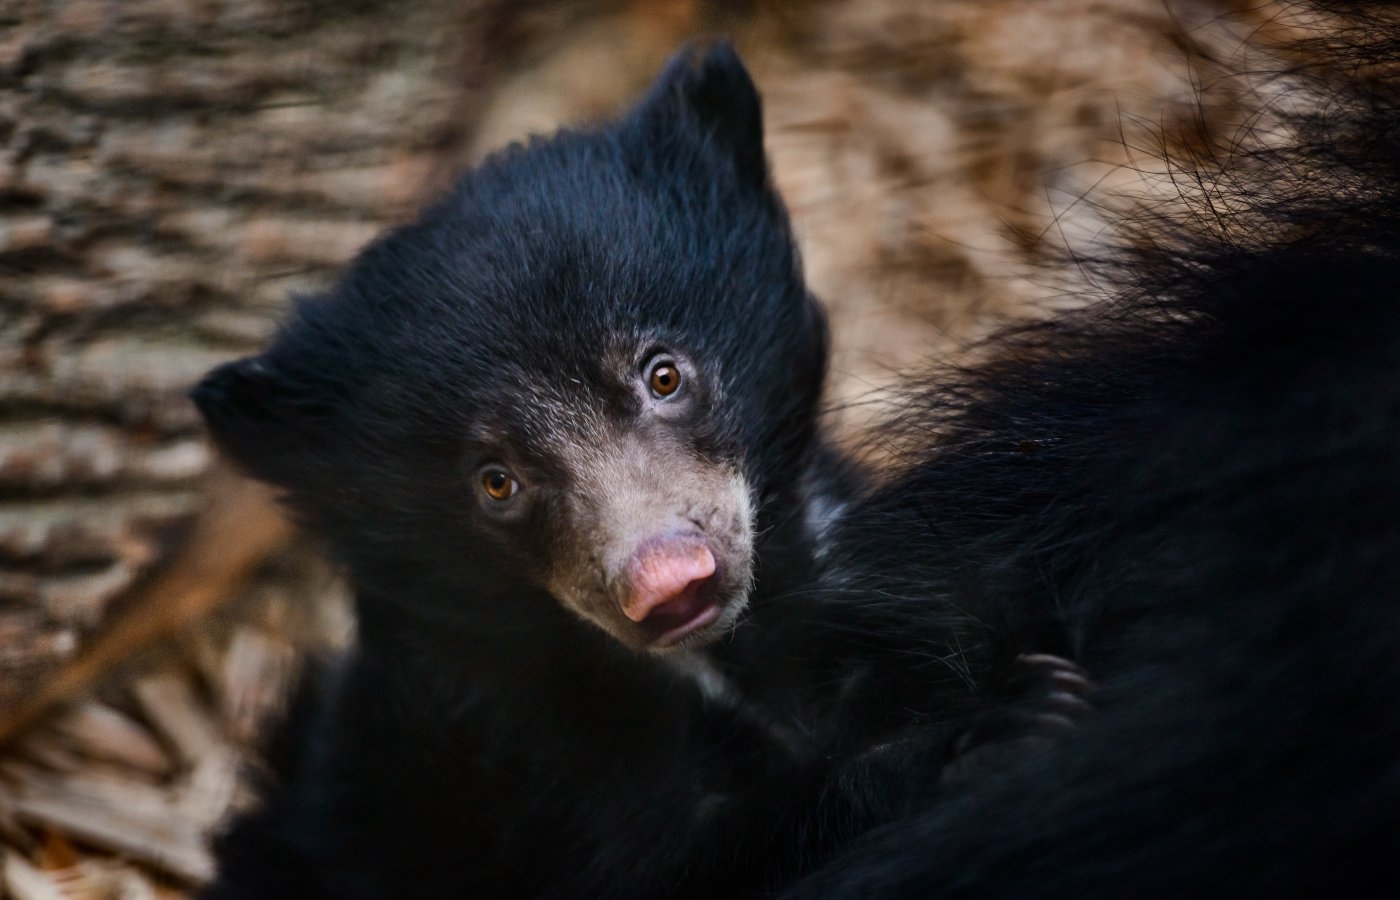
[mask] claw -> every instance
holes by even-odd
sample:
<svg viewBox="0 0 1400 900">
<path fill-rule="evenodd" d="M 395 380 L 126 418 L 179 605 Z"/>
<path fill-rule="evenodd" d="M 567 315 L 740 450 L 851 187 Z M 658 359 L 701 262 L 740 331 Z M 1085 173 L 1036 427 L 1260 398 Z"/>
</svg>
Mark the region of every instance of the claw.
<svg viewBox="0 0 1400 900">
<path fill-rule="evenodd" d="M 1025 748 L 1053 743 L 1062 735 L 1077 728 L 1077 722 L 1092 713 L 1094 706 L 1084 697 L 1096 690 L 1096 685 L 1078 665 L 1067 659 L 1052 654 L 1035 653 L 1018 655 L 1015 662 L 1019 670 L 1012 679 L 1010 696 L 995 702 L 981 714 L 956 739 L 952 747 L 952 760 L 945 770 L 945 779 L 952 781 L 966 779 L 979 768 L 992 764 L 1016 747 Z"/>
<path fill-rule="evenodd" d="M 1091 704 L 1080 696 L 1062 691 L 1054 691 L 1046 696 L 1046 705 L 1061 713 L 1082 715 L 1090 712 L 1094 709 Z"/>
</svg>

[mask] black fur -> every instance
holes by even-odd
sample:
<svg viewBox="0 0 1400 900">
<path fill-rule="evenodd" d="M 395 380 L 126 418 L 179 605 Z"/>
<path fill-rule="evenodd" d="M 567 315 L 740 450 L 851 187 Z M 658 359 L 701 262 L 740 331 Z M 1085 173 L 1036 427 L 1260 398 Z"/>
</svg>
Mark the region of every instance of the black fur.
<svg viewBox="0 0 1400 900">
<path fill-rule="evenodd" d="M 416 222 L 381 239 L 359 255 L 331 295 L 304 299 L 267 353 L 218 368 L 193 393 L 220 448 L 256 477 L 289 489 L 292 507 L 323 532 L 357 576 L 398 584 L 403 577 L 514 587 L 514 559 L 502 559 L 497 546 L 466 530 L 473 482 L 463 469 L 463 447 L 484 418 L 510 419 L 528 440 L 565 426 L 531 410 L 531 383 L 575 382 L 580 408 L 610 406 L 598 375 L 600 351 L 626 341 L 671 340 L 722 366 L 724 402 L 713 404 L 698 443 L 738 457 L 761 502 L 764 532 L 793 523 L 795 478 L 815 449 L 815 407 L 825 367 L 826 331 L 823 312 L 807 297 L 783 207 L 767 183 L 757 95 L 735 53 L 723 45 L 700 60 L 681 53 L 636 110 L 618 124 L 597 131 L 564 133 L 501 153 L 472 172 Z M 522 608 L 482 602 L 471 611 L 519 621 Z M 387 564 L 398 572 L 366 571 Z"/>
<path fill-rule="evenodd" d="M 1111 277 L 1126 285 L 1092 308 L 1008 334 L 995 343 L 997 362 L 943 378 L 910 412 L 915 461 L 901 477 L 851 514 L 836 539 L 842 594 L 868 591 L 974 611 L 1001 652 L 1038 648 L 1073 656 L 1094 675 L 1098 714 L 1043 754 L 1026 754 L 923 811 L 878 829 L 791 893 L 794 898 L 1103 897 L 1308 897 L 1394 893 L 1400 882 L 1393 852 L 1400 843 L 1400 452 L 1400 34 L 1393 11 L 1380 4 L 1331 4 L 1319 38 L 1304 47 L 1312 63 L 1284 77 L 1298 113 L 1283 117 L 1294 138 L 1289 149 L 1235 154 L 1223 177 L 1205 178 L 1190 207 L 1212 215 L 1174 224 L 1145 215 L 1141 246 L 1113 261 Z"/>
<path fill-rule="evenodd" d="M 615 125 L 536 142 L 487 161 L 420 219 L 366 249 L 330 295 L 303 300 L 268 352 L 215 370 L 193 393 L 220 448 L 252 474 L 284 489 L 293 513 L 325 538 L 357 589 L 358 643 L 325 700 L 297 726 L 299 752 L 257 812 L 235 825 L 219 846 L 220 876 L 205 898 L 713 897 L 757 893 L 786 879 L 843 833 L 889 818 L 910 779 L 936 778 L 941 731 L 910 775 L 893 769 L 904 757 L 869 748 L 894 728 L 849 729 L 817 699 L 768 707 L 713 696 L 664 659 L 634 652 L 562 608 L 531 567 L 552 551 L 548 529 L 563 513 L 541 499 L 522 523 L 483 516 L 471 447 L 507 432 L 510 452 L 523 455 L 568 433 L 576 446 L 604 440 L 584 427 L 595 420 L 672 442 L 676 453 L 741 472 L 757 505 L 756 610 L 814 572 L 812 498 L 843 491 L 843 469 L 816 436 L 815 409 L 825 364 L 826 325 L 804 288 L 782 205 L 768 185 L 757 94 L 733 51 L 722 44 L 702 56 L 682 52 L 638 108 Z M 687 353 L 697 369 L 699 411 L 658 431 L 601 361 L 653 342 Z M 776 679 L 744 660 L 736 640 L 721 662 L 745 682 Z M 571 471 L 546 472 L 567 485 Z"/>
</svg>

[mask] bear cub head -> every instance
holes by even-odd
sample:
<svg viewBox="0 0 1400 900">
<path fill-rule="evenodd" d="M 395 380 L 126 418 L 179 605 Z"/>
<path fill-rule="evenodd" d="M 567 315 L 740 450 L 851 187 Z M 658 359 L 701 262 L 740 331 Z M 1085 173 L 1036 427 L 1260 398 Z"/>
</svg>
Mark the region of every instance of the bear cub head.
<svg viewBox="0 0 1400 900">
<path fill-rule="evenodd" d="M 784 207 L 768 179 L 758 94 L 733 49 L 723 44 L 678 54 L 638 106 L 617 122 L 511 147 L 468 173 L 415 223 L 391 232 L 364 250 L 328 294 L 302 299 L 267 351 L 214 369 L 192 392 L 218 446 L 248 473 L 281 488 L 293 513 L 324 537 L 358 584 L 362 607 L 373 599 L 484 625 L 519 627 L 568 611 L 634 649 L 654 651 L 711 640 L 733 624 L 749 600 L 763 534 L 798 517 L 795 480 L 812 437 L 828 345 L 824 317 L 804 286 Z"/>
</svg>

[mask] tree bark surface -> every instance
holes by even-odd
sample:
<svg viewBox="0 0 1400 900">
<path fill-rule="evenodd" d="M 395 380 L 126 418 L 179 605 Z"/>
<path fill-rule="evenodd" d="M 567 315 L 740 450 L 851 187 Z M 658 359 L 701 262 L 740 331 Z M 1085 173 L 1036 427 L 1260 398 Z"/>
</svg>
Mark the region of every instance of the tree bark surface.
<svg viewBox="0 0 1400 900">
<path fill-rule="evenodd" d="M 441 176 L 436 163 L 467 123 L 482 4 L 457 0 L 329 2 L 325 0 L 10 0 L 0 8 L 0 717 L 95 635 L 186 532 L 200 505 L 200 484 L 212 458 L 184 392 L 210 366 L 262 344 L 291 294 L 323 287 L 337 267 L 385 226 L 410 215 L 426 188 Z"/>
</svg>

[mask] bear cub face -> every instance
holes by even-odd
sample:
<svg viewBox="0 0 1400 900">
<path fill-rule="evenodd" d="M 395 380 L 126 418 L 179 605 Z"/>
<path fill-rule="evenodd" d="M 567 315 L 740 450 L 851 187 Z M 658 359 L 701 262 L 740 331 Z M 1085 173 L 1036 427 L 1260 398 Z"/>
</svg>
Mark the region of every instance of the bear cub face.
<svg viewBox="0 0 1400 900">
<path fill-rule="evenodd" d="M 823 314 L 806 291 L 783 207 L 769 183 L 757 93 L 732 48 L 679 54 L 638 107 L 616 123 L 512 148 L 482 164 L 415 222 L 367 247 L 329 294 L 302 300 L 268 351 L 212 371 L 193 394 L 222 450 L 251 474 L 282 488 L 294 513 L 328 538 L 363 590 L 457 619 L 515 629 L 568 610 L 633 649 L 654 651 L 711 640 L 736 621 L 751 591 L 759 535 L 795 515 L 793 477 L 812 438 L 828 342 Z M 434 586 L 407 599 L 396 595 L 408 584 Z"/>
</svg>

